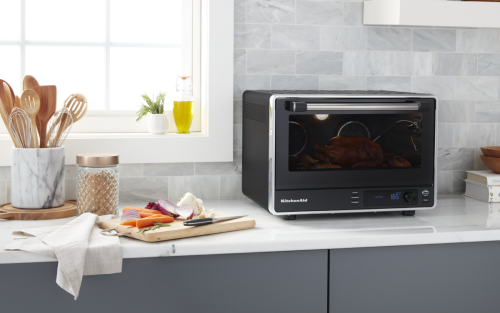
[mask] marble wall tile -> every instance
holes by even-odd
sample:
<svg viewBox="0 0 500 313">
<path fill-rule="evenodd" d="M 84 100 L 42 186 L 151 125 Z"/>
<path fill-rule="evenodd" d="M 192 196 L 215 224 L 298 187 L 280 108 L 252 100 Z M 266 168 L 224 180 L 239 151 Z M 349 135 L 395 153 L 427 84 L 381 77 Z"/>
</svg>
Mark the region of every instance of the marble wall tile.
<svg viewBox="0 0 500 313">
<path fill-rule="evenodd" d="M 477 54 L 457 53 L 436 53 L 434 56 L 434 75 L 441 76 L 471 76 L 477 74 Z"/>
<path fill-rule="evenodd" d="M 390 65 L 391 75 L 400 75 L 429 76 L 433 75 L 433 58 L 432 53 L 424 52 L 392 52 L 390 55 Z"/>
<path fill-rule="evenodd" d="M 344 75 L 374 75 L 383 76 L 390 75 L 390 53 L 386 52 L 375 52 L 353 51 L 344 51 Z"/>
<path fill-rule="evenodd" d="M 233 158 L 233 162 L 203 162 L 195 163 L 195 176 L 212 175 L 242 175 L 242 162 L 241 158 L 239 159 Z"/>
<path fill-rule="evenodd" d="M 446 148 L 438 148 L 437 156 L 438 158 L 438 170 L 470 170 L 474 168 L 474 147 L 448 147 Z"/>
<path fill-rule="evenodd" d="M 274 90 L 318 90 L 319 80 L 318 75 L 273 75 L 271 78 L 271 89 Z"/>
<path fill-rule="evenodd" d="M 380 27 L 369 27 L 367 35 L 368 37 L 368 44 L 367 49 L 377 51 L 411 51 L 412 47 L 412 28 L 402 28 Z"/>
<path fill-rule="evenodd" d="M 368 76 L 367 79 L 367 90 L 387 90 L 394 91 L 411 92 L 411 77 L 407 76 Z"/>
<path fill-rule="evenodd" d="M 453 171 L 452 184 L 452 193 L 455 194 L 464 194 L 465 192 L 465 184 L 464 180 L 466 179 L 467 175 L 468 174 L 464 171 Z"/>
<path fill-rule="evenodd" d="M 234 100 L 233 103 L 233 124 L 242 124 L 242 100 Z"/>
<path fill-rule="evenodd" d="M 253 24 L 234 24 L 234 48 L 243 48 L 262 49 L 271 48 L 271 39 L 272 27 L 271 25 Z"/>
<path fill-rule="evenodd" d="M 453 146 L 453 125 L 451 124 L 438 124 L 438 146 L 441 147 L 449 147 Z"/>
<path fill-rule="evenodd" d="M 343 12 L 344 6 L 342 2 L 334 1 L 303 0 L 296 0 L 296 24 L 323 25 L 343 25 Z"/>
<path fill-rule="evenodd" d="M 233 152 L 233 160 L 242 160 L 242 150 L 240 149 L 234 149 Z"/>
<path fill-rule="evenodd" d="M 295 24 L 295 0 L 247 0 L 247 23 L 272 23 Z"/>
<path fill-rule="evenodd" d="M 272 32 L 272 45 L 273 49 L 296 49 L 319 50 L 320 42 L 320 30 L 319 26 L 291 25 L 273 25 Z"/>
<path fill-rule="evenodd" d="M 147 163 L 143 164 L 143 175 L 146 176 L 189 176 L 194 175 L 194 163 Z"/>
<path fill-rule="evenodd" d="M 77 170 L 76 165 L 65 165 L 65 177 L 66 179 L 71 178 L 76 178 L 77 176 Z"/>
<path fill-rule="evenodd" d="M 413 50 L 416 51 L 443 52 L 452 52 L 456 51 L 456 29 L 440 29 L 418 28 L 413 28 Z"/>
<path fill-rule="evenodd" d="M 488 77 L 475 76 L 471 77 L 456 77 L 456 99 L 473 99 L 477 100 L 484 99 L 497 99 L 498 93 L 498 77 Z"/>
<path fill-rule="evenodd" d="M 330 75 L 342 75 L 343 57 L 342 52 L 320 51 L 296 51 L 296 74 L 307 74 Z"/>
<path fill-rule="evenodd" d="M 497 128 L 495 124 L 454 124 L 454 146 L 462 147 L 469 146 L 488 146 L 495 145 L 496 133 L 496 128 Z"/>
<path fill-rule="evenodd" d="M 234 0 L 234 19 L 235 23 L 245 23 L 246 21 L 246 10 L 247 0 Z"/>
<path fill-rule="evenodd" d="M 483 100 L 484 101 L 476 101 L 476 107 L 475 111 L 476 115 L 476 123 L 500 123 L 500 100 L 491 100 L 487 101 Z"/>
<path fill-rule="evenodd" d="M 201 199 L 205 201 L 208 200 L 220 200 L 220 181 L 219 176 L 179 176 L 177 177 L 169 177 L 168 199 L 175 202 L 187 192 L 193 193 L 196 197 Z"/>
<path fill-rule="evenodd" d="M 169 178 L 167 177 L 133 177 L 128 178 L 120 178 L 119 200 L 121 204 L 128 203 L 145 202 L 156 201 L 159 199 L 167 199 L 168 197 Z M 178 178 L 176 177 L 169 177 L 171 178 Z"/>
<path fill-rule="evenodd" d="M 322 26 L 321 29 L 320 42 L 321 50 L 366 50 L 367 44 L 367 28 L 361 27 L 344 27 Z"/>
<path fill-rule="evenodd" d="M 478 54 L 478 76 L 500 76 L 500 54 Z"/>
<path fill-rule="evenodd" d="M 237 200 L 246 198 L 242 192 L 242 176 L 220 176 L 220 200 Z"/>
<path fill-rule="evenodd" d="M 7 199 L 7 194 L 6 181 L 0 181 L 0 204 L 2 204 L 8 202 Z"/>
<path fill-rule="evenodd" d="M 77 180 L 75 179 L 66 179 L 65 182 L 65 196 L 66 200 L 71 199 L 77 199 Z"/>
<path fill-rule="evenodd" d="M 475 102 L 470 100 L 469 101 L 461 100 L 443 100 L 439 102 L 438 109 L 438 123 L 471 123 L 475 122 Z"/>
<path fill-rule="evenodd" d="M 289 50 L 247 50 L 247 72 L 250 74 L 290 74 L 295 73 L 295 51 Z"/>
<path fill-rule="evenodd" d="M 11 167 L 9 166 L 0 166 L 0 180 L 10 180 L 11 178 Z"/>
<path fill-rule="evenodd" d="M 457 51 L 460 52 L 488 53 L 500 53 L 500 31 L 497 29 L 457 29 Z"/>
<path fill-rule="evenodd" d="M 451 194 L 452 192 L 452 185 L 453 171 L 447 171 L 439 170 L 437 176 L 437 191 L 439 195 L 444 195 Z"/>
<path fill-rule="evenodd" d="M 344 2 L 344 25 L 349 26 L 363 26 L 363 3 L 361 2 Z"/>
<path fill-rule="evenodd" d="M 367 90 L 366 83 L 366 76 L 319 76 L 319 89 L 322 90 Z"/>
<path fill-rule="evenodd" d="M 242 125 L 233 125 L 233 149 L 242 149 Z"/>
<path fill-rule="evenodd" d="M 234 52 L 234 64 L 233 62 L 234 70 L 234 74 L 246 74 L 246 50 L 242 49 L 235 49 Z"/>
<path fill-rule="evenodd" d="M 423 93 L 430 93 L 435 95 L 441 100 L 450 100 L 455 98 L 455 77 L 420 77 L 416 76 L 412 78 L 412 92 Z"/>
<path fill-rule="evenodd" d="M 483 154 L 479 147 L 474 147 L 474 170 L 486 170 L 488 169 L 484 164 L 479 156 Z"/>
<path fill-rule="evenodd" d="M 119 167 L 119 173 L 120 177 L 139 177 L 143 176 L 143 164 L 120 164 Z M 70 178 L 67 175 L 66 178 Z"/>
<path fill-rule="evenodd" d="M 270 90 L 270 75 L 235 75 L 233 85 L 233 95 L 234 99 L 242 99 L 242 95 L 245 90 Z"/>
</svg>

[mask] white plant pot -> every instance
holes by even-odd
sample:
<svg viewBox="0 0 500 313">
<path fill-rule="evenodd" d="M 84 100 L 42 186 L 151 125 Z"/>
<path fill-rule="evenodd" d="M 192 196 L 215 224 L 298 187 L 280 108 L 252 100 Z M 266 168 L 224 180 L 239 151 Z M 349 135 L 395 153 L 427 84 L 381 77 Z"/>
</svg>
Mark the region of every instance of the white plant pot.
<svg viewBox="0 0 500 313">
<path fill-rule="evenodd" d="M 167 131 L 168 127 L 168 123 L 167 118 L 165 114 L 150 114 L 148 126 L 148 131 L 152 134 L 165 134 Z"/>
<path fill-rule="evenodd" d="M 65 147 L 36 149 L 26 148 L 18 148 L 12 147 L 12 154 L 11 179 L 11 203 L 14 207 L 24 209 L 42 209 L 59 207 L 63 205 L 65 201 Z"/>
</svg>

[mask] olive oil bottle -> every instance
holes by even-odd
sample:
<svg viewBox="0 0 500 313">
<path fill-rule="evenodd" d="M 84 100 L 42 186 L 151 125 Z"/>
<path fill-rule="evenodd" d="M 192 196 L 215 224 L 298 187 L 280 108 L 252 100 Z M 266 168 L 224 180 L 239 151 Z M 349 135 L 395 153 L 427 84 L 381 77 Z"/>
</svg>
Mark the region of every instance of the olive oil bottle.
<svg viewBox="0 0 500 313">
<path fill-rule="evenodd" d="M 177 94 L 174 100 L 174 104 L 173 113 L 175 122 L 177 129 L 177 134 L 189 134 L 194 114 L 194 99 L 192 95 L 192 84 L 190 76 L 178 76 L 177 79 L 176 86 Z"/>
</svg>

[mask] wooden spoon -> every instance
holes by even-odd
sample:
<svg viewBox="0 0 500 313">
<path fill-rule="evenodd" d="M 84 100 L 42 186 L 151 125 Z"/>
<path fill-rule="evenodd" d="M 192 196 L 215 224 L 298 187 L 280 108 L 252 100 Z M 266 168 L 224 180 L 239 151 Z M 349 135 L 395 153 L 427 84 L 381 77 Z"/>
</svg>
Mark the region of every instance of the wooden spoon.
<svg viewBox="0 0 500 313">
<path fill-rule="evenodd" d="M 0 99 L 3 103 L 4 107 L 9 115 L 10 115 L 11 110 L 13 105 L 11 105 L 12 101 L 15 97 L 14 93 L 10 85 L 5 81 L 0 79 Z M 6 83 L 7 87 L 6 89 L 5 85 Z"/>
<path fill-rule="evenodd" d="M 16 94 L 15 98 L 14 107 L 16 107 L 21 108 L 20 103 L 20 99 Z"/>
<path fill-rule="evenodd" d="M 85 114 L 87 110 L 88 106 L 86 97 L 82 94 L 78 93 L 74 93 L 76 94 L 72 94 L 65 100 L 64 105 L 70 110 L 73 120 L 73 124 L 75 123 L 82 118 Z"/>
<path fill-rule="evenodd" d="M 36 122 L 36 117 L 40 109 L 40 99 L 37 93 L 33 90 L 28 89 L 23 92 L 21 96 L 20 103 L 21 107 L 28 115 L 31 121 L 31 141 L 30 148 L 39 148 L 39 146 Z"/>
<path fill-rule="evenodd" d="M 47 148 L 47 124 L 51 117 L 54 113 L 56 109 L 57 93 L 56 86 L 52 85 L 53 86 L 40 86 L 33 89 L 38 95 L 40 99 L 40 108 L 38 113 L 36 117 L 39 122 L 38 132 L 40 139 L 40 148 Z"/>
<path fill-rule="evenodd" d="M 23 87 L 23 91 L 31 89 L 32 90 L 34 90 L 35 87 L 39 87 L 40 86 L 38 82 L 34 77 L 30 75 L 26 75 L 23 80 L 22 87 Z"/>
<path fill-rule="evenodd" d="M 19 147 L 16 142 L 12 133 L 10 129 L 9 122 L 9 115 L 10 115 L 7 111 L 6 106 L 3 102 L 1 98 L 0 99 L 0 115 L 11 137 L 14 143 L 15 147 Z"/>
</svg>

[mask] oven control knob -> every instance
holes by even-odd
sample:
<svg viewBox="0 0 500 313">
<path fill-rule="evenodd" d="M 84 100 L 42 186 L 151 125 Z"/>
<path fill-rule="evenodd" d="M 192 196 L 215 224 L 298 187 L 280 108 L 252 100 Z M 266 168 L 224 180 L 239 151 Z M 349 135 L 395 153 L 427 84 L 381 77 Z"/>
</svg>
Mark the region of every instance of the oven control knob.
<svg viewBox="0 0 500 313">
<path fill-rule="evenodd" d="M 417 200 L 417 194 L 412 192 L 406 192 L 403 197 L 404 197 L 404 200 L 408 203 L 415 203 Z"/>
</svg>

